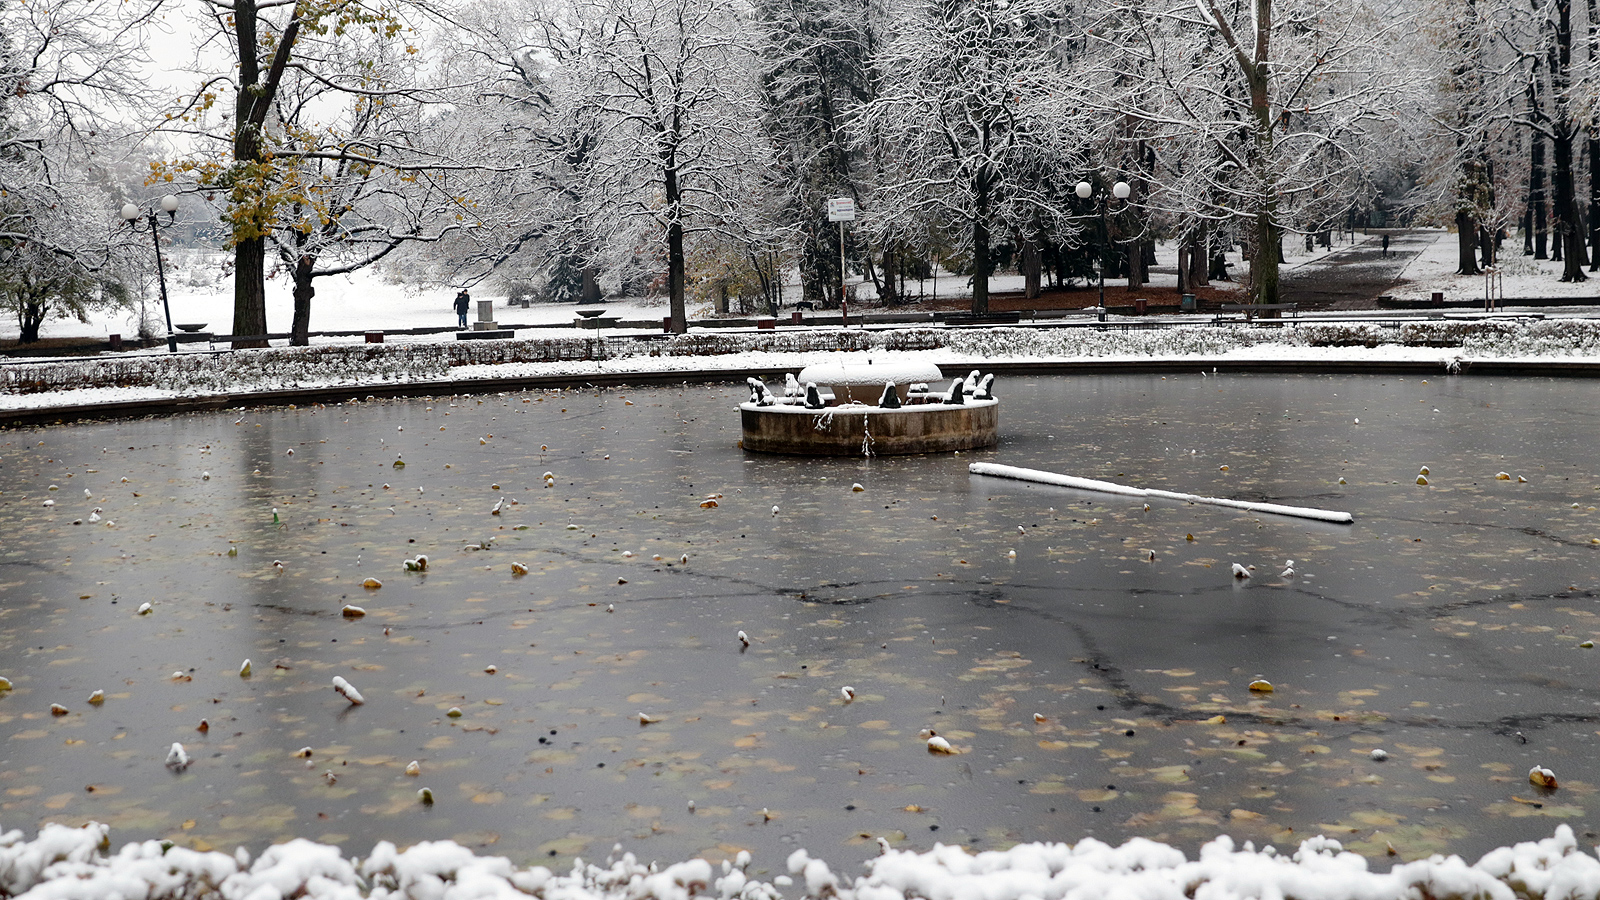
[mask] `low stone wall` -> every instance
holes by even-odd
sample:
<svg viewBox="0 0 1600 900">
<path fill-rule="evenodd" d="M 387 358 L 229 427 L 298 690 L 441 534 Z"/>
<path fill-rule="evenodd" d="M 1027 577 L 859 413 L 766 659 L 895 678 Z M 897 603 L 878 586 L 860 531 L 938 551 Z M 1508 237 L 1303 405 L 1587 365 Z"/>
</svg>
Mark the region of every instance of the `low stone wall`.
<svg viewBox="0 0 1600 900">
<path fill-rule="evenodd" d="M 955 451 L 991 446 L 998 442 L 998 400 L 971 401 L 963 405 L 920 405 L 894 409 L 860 406 L 839 406 L 816 411 L 792 406 L 759 407 L 748 403 L 740 405 L 743 434 L 742 447 L 747 450 L 772 453 L 818 456 L 900 455 Z"/>
</svg>

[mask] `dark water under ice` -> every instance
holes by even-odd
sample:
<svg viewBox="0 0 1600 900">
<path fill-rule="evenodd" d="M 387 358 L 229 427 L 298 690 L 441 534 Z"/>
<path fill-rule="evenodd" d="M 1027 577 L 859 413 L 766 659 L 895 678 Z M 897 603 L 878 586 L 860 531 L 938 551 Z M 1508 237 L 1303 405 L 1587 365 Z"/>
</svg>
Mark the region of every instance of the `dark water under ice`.
<svg viewBox="0 0 1600 900">
<path fill-rule="evenodd" d="M 756 456 L 737 449 L 739 386 L 586 390 L 275 409 L 0 432 L 0 670 L 16 687 L 0 698 L 0 827 L 102 820 L 119 842 L 154 837 L 225 850 L 303 835 L 364 855 L 374 842 L 450 838 L 527 863 L 603 857 L 617 841 L 646 859 L 719 858 L 747 847 L 772 872 L 797 845 L 842 867 L 875 853 L 879 835 L 903 847 L 1148 836 L 1192 849 L 1219 832 L 1284 848 L 1321 831 L 1374 858 L 1483 850 L 1548 834 L 1560 821 L 1597 840 L 1598 665 L 1600 547 L 1600 410 L 1589 382 L 1459 378 L 1195 376 L 1011 378 L 1000 382 L 1002 445 L 977 454 L 853 461 Z M 1353 527 L 1095 494 L 969 476 L 976 459 L 1173 490 L 1349 510 Z M 962 752 L 930 756 L 917 732 L 933 727 Z M 1525 776 L 1535 762 L 1554 769 L 1561 788 L 1541 792 Z M 162 767 L 174 740 L 194 758 L 181 774 Z M 339 674 L 368 701 L 352 708 L 329 685 Z M 422 575 L 401 564 L 421 552 L 432 562 Z M 1257 567 L 1243 582 L 1229 575 L 1234 561 Z"/>
</svg>

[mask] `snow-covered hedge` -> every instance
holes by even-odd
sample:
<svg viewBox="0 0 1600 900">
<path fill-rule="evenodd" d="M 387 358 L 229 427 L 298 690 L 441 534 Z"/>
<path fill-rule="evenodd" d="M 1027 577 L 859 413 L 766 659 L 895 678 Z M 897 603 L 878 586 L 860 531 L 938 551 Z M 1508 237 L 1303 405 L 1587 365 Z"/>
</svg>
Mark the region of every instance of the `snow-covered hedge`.
<svg viewBox="0 0 1600 900">
<path fill-rule="evenodd" d="M 368 898 L 419 900 L 674 900 L 778 900 L 787 893 L 825 900 L 1243 900 L 1571 900 L 1600 897 L 1600 860 L 1580 850 L 1570 828 L 1562 824 L 1551 838 L 1494 850 L 1473 866 L 1452 855 L 1397 864 L 1387 873 L 1370 871 L 1367 860 L 1322 837 L 1307 839 L 1291 856 L 1218 837 L 1203 847 L 1194 861 L 1170 846 L 1138 837 L 1116 848 L 1089 838 L 1075 844 L 1033 843 L 973 855 L 958 846 L 937 845 L 927 852 L 884 850 L 859 878 L 842 876 L 801 848 L 787 858 L 788 874 L 764 881 L 749 876 L 750 853 L 716 866 L 698 859 L 668 865 L 642 864 L 630 852 L 596 865 L 577 860 L 565 876 L 540 866 L 518 868 L 502 857 L 481 857 L 451 841 L 423 842 L 402 851 L 382 841 L 365 860 L 343 857 L 339 848 L 299 839 L 270 847 L 253 861 L 242 847 L 233 854 L 195 851 L 154 840 L 128 844 L 109 856 L 109 828 L 92 822 L 81 828 L 47 824 L 31 842 L 17 830 L 0 835 L 0 897 L 33 900 L 362 900 Z"/>
<path fill-rule="evenodd" d="M 26 394 L 89 388 L 160 388 L 196 394 L 442 380 L 456 367 L 651 357 L 709 357 L 740 353 L 808 353 L 822 351 L 869 351 L 944 350 L 964 358 L 1059 359 L 1116 357 L 1205 358 L 1257 347 L 1407 346 L 1460 348 L 1462 357 L 1600 356 L 1600 320 L 1553 319 L 1538 321 L 1418 321 L 1395 325 L 1360 322 L 1294 324 L 1288 319 L 1279 327 L 1220 327 L 1198 324 L 1164 328 L 1118 327 L 948 329 L 924 327 L 887 330 L 792 329 L 751 333 L 695 333 L 647 339 L 578 337 L 501 341 L 448 341 L 435 343 L 330 345 L 214 353 L 153 354 L 0 365 L 0 394 Z"/>
</svg>

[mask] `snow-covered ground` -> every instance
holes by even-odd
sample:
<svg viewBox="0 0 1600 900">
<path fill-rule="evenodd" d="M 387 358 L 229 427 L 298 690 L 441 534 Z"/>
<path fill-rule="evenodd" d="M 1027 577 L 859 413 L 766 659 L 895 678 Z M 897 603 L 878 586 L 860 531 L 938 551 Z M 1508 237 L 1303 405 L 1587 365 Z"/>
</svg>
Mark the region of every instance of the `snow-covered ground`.
<svg viewBox="0 0 1600 900">
<path fill-rule="evenodd" d="M 1493 277 L 1457 275 L 1457 236 L 1440 230 L 1433 244 L 1409 264 L 1403 273 L 1403 296 L 1427 297 L 1433 291 L 1443 291 L 1448 298 L 1482 298 L 1491 286 L 1495 297 L 1513 300 L 1525 298 L 1600 298 L 1600 272 L 1595 273 L 1587 282 L 1561 283 L 1563 263 L 1522 256 L 1521 242 L 1510 238 L 1501 249 L 1499 262 Z M 1380 239 L 1374 234 L 1368 242 L 1375 242 Z"/>
<path fill-rule="evenodd" d="M 565 876 L 539 866 L 519 868 L 503 857 L 480 857 L 451 841 L 425 842 L 403 850 L 382 841 L 365 860 L 342 857 L 339 848 L 299 839 L 270 847 L 253 861 L 242 848 L 234 854 L 195 851 L 153 840 L 127 844 L 111 856 L 108 828 L 92 822 L 81 829 L 48 824 L 32 842 L 16 830 L 0 836 L 0 893 L 25 900 L 105 900 L 110 897 L 149 900 L 358 900 L 369 897 L 419 900 L 688 900 L 693 897 L 748 900 L 776 900 L 785 896 L 845 900 L 1228 900 L 1291 898 L 1299 900 L 1575 900 L 1600 896 L 1600 861 L 1579 847 L 1569 826 L 1561 824 L 1550 838 L 1491 851 L 1475 864 L 1439 855 L 1377 871 L 1333 840 L 1317 836 L 1302 842 L 1291 855 L 1218 836 L 1192 860 L 1170 846 L 1137 837 L 1116 848 L 1090 838 L 1073 845 L 1033 843 L 972 855 L 959 846 L 937 845 L 926 853 L 885 849 L 862 876 L 841 875 L 800 848 L 785 861 L 788 872 L 764 881 L 747 873 L 754 862 L 747 851 L 717 867 L 700 858 L 661 866 L 625 854 L 596 865 L 577 860 Z"/>
<path fill-rule="evenodd" d="M 402 283 L 379 271 L 367 270 L 350 275 L 318 278 L 310 325 L 312 331 L 392 330 L 430 327 L 449 328 L 456 324 L 452 303 L 458 284 L 417 285 Z M 202 324 L 215 333 L 229 333 L 232 319 L 232 280 L 222 269 L 222 255 L 180 250 L 169 265 L 169 299 L 173 322 Z M 1555 297 L 1600 298 L 1600 272 L 1593 281 L 1570 284 L 1560 283 L 1561 263 L 1522 257 L 1520 245 L 1514 239 L 1505 245 L 1495 290 L 1507 298 Z M 1424 297 L 1437 290 L 1453 298 L 1483 297 L 1485 278 L 1457 276 L 1455 236 L 1439 229 L 1431 246 L 1406 266 L 1397 294 Z M 52 319 L 41 329 L 44 337 L 103 337 L 114 333 L 129 337 L 139 333 L 137 309 L 91 315 L 88 322 Z M 527 308 L 507 308 L 504 296 L 486 287 L 473 290 L 474 298 L 494 301 L 498 320 L 519 325 L 571 325 L 575 307 L 569 304 L 534 304 Z M 1331 248 L 1308 251 L 1297 241 L 1285 242 L 1285 270 L 1314 265 L 1353 246 L 1377 249 L 1380 233 L 1336 235 Z M 602 304 L 609 315 L 630 319 L 656 320 L 667 312 L 664 298 L 609 298 Z M 292 313 L 290 287 L 281 277 L 268 282 L 268 329 L 274 332 L 288 332 Z M 967 277 L 940 271 L 938 278 L 906 284 L 912 295 L 947 297 L 971 294 Z M 1158 266 L 1150 273 L 1152 287 L 1175 287 L 1174 248 L 1158 246 Z M 991 280 L 992 292 L 1021 291 L 1022 276 L 1002 271 Z M 145 314 L 156 331 L 164 331 L 160 299 L 153 292 L 145 301 Z M 16 337 L 16 322 L 0 320 L 0 338 Z M 799 285 L 792 281 L 785 286 L 785 298 L 799 297 Z M 1246 270 L 1236 251 L 1228 256 L 1236 273 Z M 709 307 L 690 308 L 691 318 L 710 314 Z"/>
</svg>

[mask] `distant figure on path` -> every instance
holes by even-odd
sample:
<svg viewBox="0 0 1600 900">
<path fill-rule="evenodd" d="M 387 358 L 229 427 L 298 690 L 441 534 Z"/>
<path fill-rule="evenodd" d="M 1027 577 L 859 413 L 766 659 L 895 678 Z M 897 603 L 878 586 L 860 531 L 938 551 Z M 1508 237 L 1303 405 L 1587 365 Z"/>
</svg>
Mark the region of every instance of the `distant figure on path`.
<svg viewBox="0 0 1600 900">
<path fill-rule="evenodd" d="M 470 306 L 470 296 L 468 291 L 464 287 L 456 296 L 454 302 L 454 308 L 458 315 L 460 329 L 466 329 L 468 324 L 467 319 Z"/>
<path fill-rule="evenodd" d="M 1386 257 L 1388 253 L 1390 244 L 1390 238 L 1388 234 L 1382 235 L 1381 244 L 1381 256 Z"/>
</svg>

